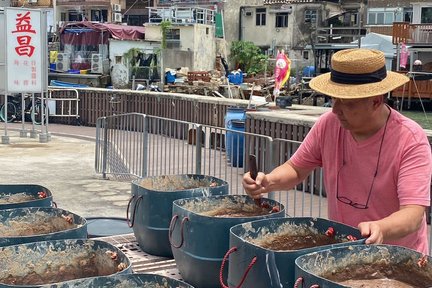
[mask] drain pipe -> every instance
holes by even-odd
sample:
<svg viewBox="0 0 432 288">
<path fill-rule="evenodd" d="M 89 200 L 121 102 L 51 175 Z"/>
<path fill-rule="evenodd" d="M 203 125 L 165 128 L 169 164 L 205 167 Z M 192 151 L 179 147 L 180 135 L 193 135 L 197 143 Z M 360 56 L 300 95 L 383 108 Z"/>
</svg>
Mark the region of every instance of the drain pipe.
<svg viewBox="0 0 432 288">
<path fill-rule="evenodd" d="M 242 22 L 243 14 L 245 7 L 246 6 L 241 6 L 239 10 L 239 41 L 242 41 L 243 35 L 243 29 Z"/>
</svg>

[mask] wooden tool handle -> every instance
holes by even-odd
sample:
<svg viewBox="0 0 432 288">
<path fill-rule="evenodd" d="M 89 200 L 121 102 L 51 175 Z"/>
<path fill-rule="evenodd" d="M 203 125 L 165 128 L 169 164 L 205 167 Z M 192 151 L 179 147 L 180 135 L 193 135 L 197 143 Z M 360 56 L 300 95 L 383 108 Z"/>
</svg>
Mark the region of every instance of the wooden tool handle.
<svg viewBox="0 0 432 288">
<path fill-rule="evenodd" d="M 256 157 L 255 155 L 251 154 L 249 156 L 249 169 L 251 177 L 253 180 L 257 180 L 256 179 L 258 172 Z"/>
</svg>

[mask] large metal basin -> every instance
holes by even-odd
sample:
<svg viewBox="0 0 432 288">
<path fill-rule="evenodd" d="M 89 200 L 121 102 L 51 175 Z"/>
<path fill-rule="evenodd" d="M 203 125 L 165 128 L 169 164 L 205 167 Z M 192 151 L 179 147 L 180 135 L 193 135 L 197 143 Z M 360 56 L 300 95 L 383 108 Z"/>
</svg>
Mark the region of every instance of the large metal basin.
<svg viewBox="0 0 432 288">
<path fill-rule="evenodd" d="M 67 240 L 57 240 L 37 242 L 8 246 L 0 247 L 0 287 L 38 287 L 42 285 L 62 282 L 75 279 L 92 277 L 113 275 L 121 273 L 132 273 L 130 261 L 122 251 L 116 247 L 104 241 L 83 239 L 71 240 Z"/>
<path fill-rule="evenodd" d="M 229 248 L 229 230 L 232 226 L 249 221 L 268 218 L 285 217 L 285 209 L 283 205 L 273 200 L 264 198 L 263 201 L 273 207 L 279 207 L 279 211 L 273 212 L 267 212 L 266 214 L 254 216 L 222 217 L 208 216 L 204 213 L 220 208 L 233 207 L 244 207 L 246 211 L 255 208 L 256 206 L 252 198 L 244 195 L 221 195 L 223 196 L 197 197 L 177 200 L 173 202 L 173 219 L 171 228 L 172 234 L 171 238 L 174 257 L 180 273 L 185 281 L 195 286 L 208 288 L 221 287 L 219 283 L 220 271 L 222 261 Z M 224 269 L 223 277 L 225 282 L 228 270 L 226 265 Z"/>
<path fill-rule="evenodd" d="M 28 208 L 20 208 L 0 210 L 0 246 L 14 245 L 39 241 L 44 241 L 62 239 L 82 239 L 87 238 L 87 223 L 86 219 L 78 215 L 63 209 L 47 207 L 30 207 Z"/>
<path fill-rule="evenodd" d="M 172 205 L 174 200 L 185 198 L 201 196 L 221 195 L 228 194 L 228 183 L 224 180 L 209 176 L 203 175 L 186 174 L 182 175 L 170 175 L 150 177 L 137 180 L 132 182 L 132 195 L 128 209 L 128 216 L 130 213 L 130 224 L 133 228 L 134 234 L 142 250 L 153 255 L 167 257 L 173 256 L 170 244 L 168 238 L 168 231 L 172 215 Z"/>
<path fill-rule="evenodd" d="M 7 184 L 5 185 L 0 185 L 0 210 L 5 209 L 17 208 L 28 207 L 50 207 L 53 205 L 52 198 L 52 192 L 43 186 L 31 184 Z"/>
</svg>

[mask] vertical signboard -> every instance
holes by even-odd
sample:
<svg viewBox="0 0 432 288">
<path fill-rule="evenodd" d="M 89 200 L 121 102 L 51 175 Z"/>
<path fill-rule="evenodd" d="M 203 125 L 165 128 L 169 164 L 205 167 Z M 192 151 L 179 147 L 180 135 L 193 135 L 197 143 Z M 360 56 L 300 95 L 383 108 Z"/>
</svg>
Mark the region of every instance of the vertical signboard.
<svg viewBox="0 0 432 288">
<path fill-rule="evenodd" d="M 6 45 L 0 45 L 0 93 L 4 94 L 5 90 L 6 80 L 6 76 L 5 72 L 6 68 L 5 58 L 6 52 Z M 5 15 L 3 11 L 0 11 L 0 43 L 6 43 L 5 34 Z"/>
<path fill-rule="evenodd" d="M 42 12 L 39 10 L 34 10 L 18 8 L 6 8 L 6 29 L 5 36 L 7 40 L 6 53 L 7 91 L 12 93 L 29 92 L 39 92 L 43 91 L 44 71 L 42 71 L 44 55 L 48 51 L 43 51 L 44 46 L 43 39 L 43 33 L 46 33 L 46 30 L 42 30 Z"/>
</svg>

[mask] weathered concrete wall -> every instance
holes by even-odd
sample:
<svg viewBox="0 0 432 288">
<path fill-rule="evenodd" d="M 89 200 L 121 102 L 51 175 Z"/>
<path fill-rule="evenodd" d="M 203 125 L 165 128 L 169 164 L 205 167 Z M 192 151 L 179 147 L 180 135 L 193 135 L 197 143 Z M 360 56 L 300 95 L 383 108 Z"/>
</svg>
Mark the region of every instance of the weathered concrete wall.
<svg viewBox="0 0 432 288">
<path fill-rule="evenodd" d="M 204 25 L 194 25 L 194 35 L 195 39 L 194 44 L 194 65 L 193 69 L 196 71 L 207 71 L 215 69 L 216 49 L 215 36 L 215 30 L 214 26 Z"/>
<path fill-rule="evenodd" d="M 164 69 L 167 68 L 171 68 L 173 69 L 181 67 L 189 67 L 191 70 L 193 66 L 194 53 L 191 51 L 185 51 L 170 49 L 165 49 L 163 52 L 163 58 L 164 64 L 163 62 Z"/>
</svg>

